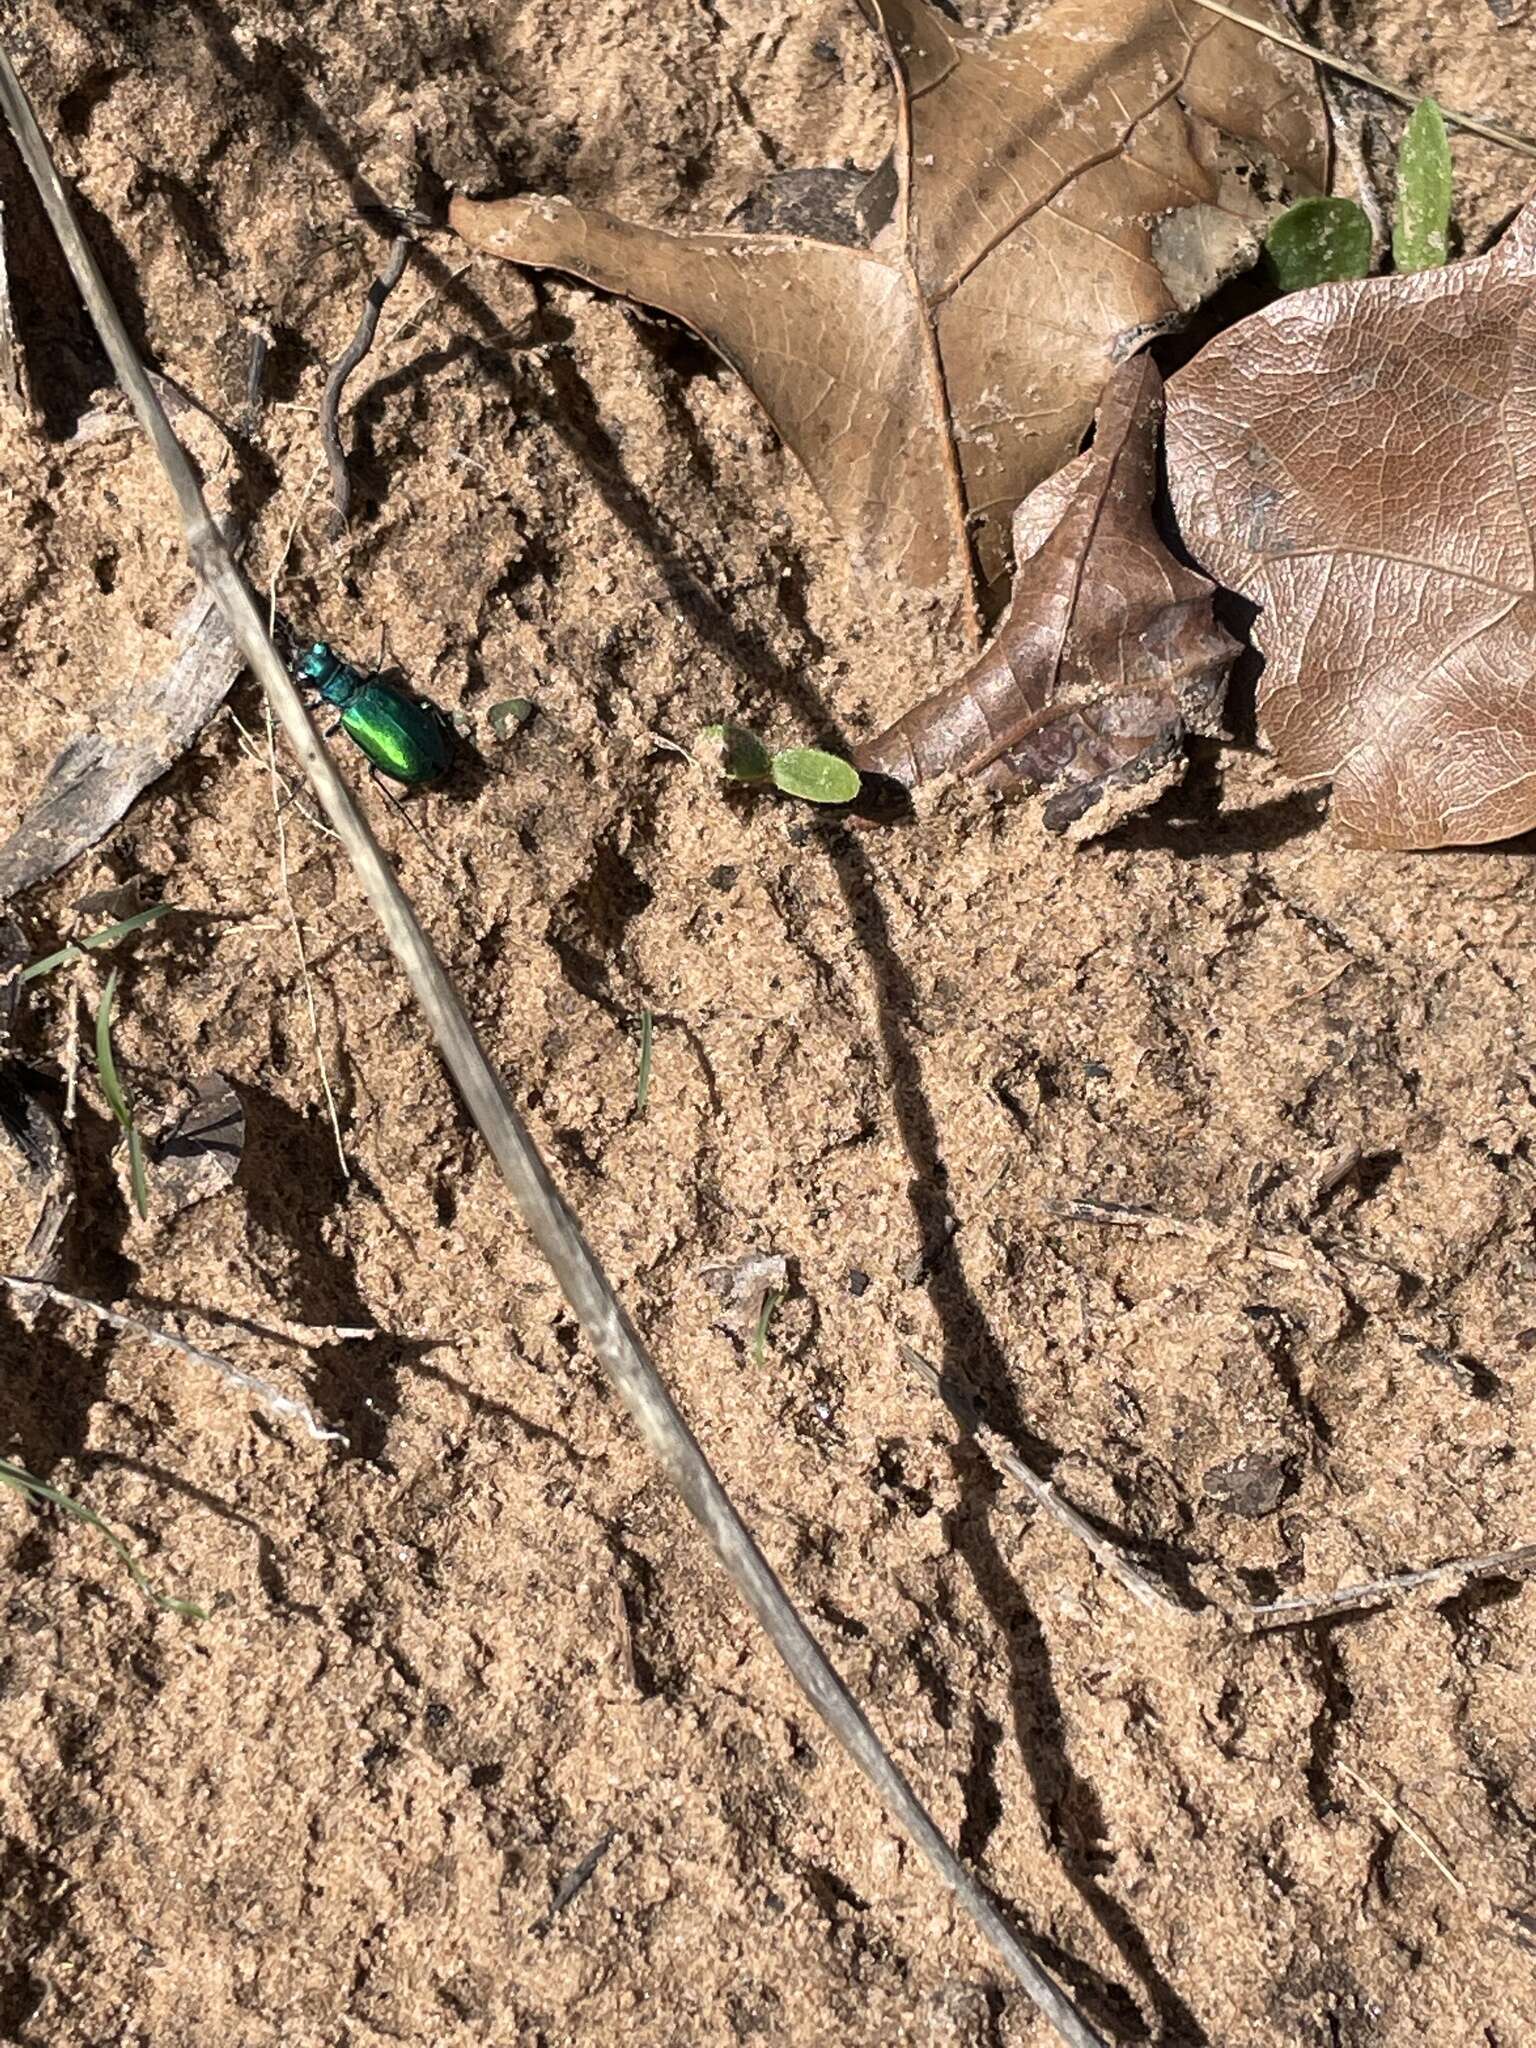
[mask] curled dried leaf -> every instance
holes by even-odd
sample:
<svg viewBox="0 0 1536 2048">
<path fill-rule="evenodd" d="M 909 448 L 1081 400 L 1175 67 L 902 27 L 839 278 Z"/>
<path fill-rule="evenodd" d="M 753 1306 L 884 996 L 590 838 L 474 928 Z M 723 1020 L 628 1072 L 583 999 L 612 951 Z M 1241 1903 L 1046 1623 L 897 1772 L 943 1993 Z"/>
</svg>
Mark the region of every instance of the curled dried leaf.
<svg viewBox="0 0 1536 2048">
<path fill-rule="evenodd" d="M 1235 644 L 1213 619 L 1213 584 L 1172 557 L 1156 531 L 1151 508 L 1162 406 L 1160 377 L 1150 358 L 1138 357 L 1120 368 L 1107 386 L 1092 447 L 1026 500 L 1014 522 L 1018 566 L 1011 608 L 993 641 L 966 671 L 857 752 L 858 767 L 912 786 L 947 771 L 976 775 L 997 789 L 1065 784 L 1076 793 L 1051 822 L 1072 823 L 1099 795 L 1173 755 L 1185 726 L 1213 730 Z"/>
<path fill-rule="evenodd" d="M 1408 276 L 1333 285 L 1281 301 L 1217 338 L 1168 387 L 1168 478 L 1184 541 L 1197 562 L 1259 607 L 1254 636 L 1266 659 L 1259 695 L 1260 726 L 1284 768 L 1299 779 L 1332 782 L 1338 818 L 1363 844 L 1402 848 L 1489 842 L 1536 827 L 1536 203 L 1528 206 L 1489 256 Z"/>
</svg>

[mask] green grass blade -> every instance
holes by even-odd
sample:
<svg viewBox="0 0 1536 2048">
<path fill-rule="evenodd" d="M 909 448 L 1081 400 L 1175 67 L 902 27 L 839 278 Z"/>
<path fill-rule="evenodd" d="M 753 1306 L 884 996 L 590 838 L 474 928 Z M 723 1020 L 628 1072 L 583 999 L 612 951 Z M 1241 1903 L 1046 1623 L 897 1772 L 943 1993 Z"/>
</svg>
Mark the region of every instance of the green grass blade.
<svg viewBox="0 0 1536 2048">
<path fill-rule="evenodd" d="M 142 1138 L 136 1123 L 130 1123 L 127 1129 L 131 1183 L 135 1206 L 141 1219 L 147 1220 L 149 1212 L 149 1201 Z"/>
<path fill-rule="evenodd" d="M 208 1619 L 206 1609 L 194 1602 L 164 1594 L 155 1587 L 125 1544 L 94 1510 L 10 1461 L 0 1457 L 0 1484 L 11 1488 L 24 1497 L 49 1503 L 68 1517 L 90 1526 L 102 1536 L 121 1561 L 138 1590 L 160 1611 L 200 1620 Z"/>
<path fill-rule="evenodd" d="M 132 1106 L 118 1074 L 111 1038 L 111 1017 L 119 970 L 114 968 L 108 976 L 96 1016 L 96 1058 L 102 1089 L 111 1110 L 127 1138 L 133 1200 L 141 1219 L 148 1219 L 149 1201 L 143 1147 Z"/>
<path fill-rule="evenodd" d="M 1443 115 L 1433 98 L 1421 101 L 1406 125 L 1399 150 L 1396 171 L 1396 215 L 1393 233 L 1393 262 L 1398 273 L 1410 273 L 1446 264 L 1449 251 L 1449 228 L 1452 200 L 1452 164 Z"/>
<path fill-rule="evenodd" d="M 29 964 L 21 973 L 19 979 L 24 982 L 41 977 L 64 965 L 84 959 L 88 951 L 109 947 L 121 939 L 159 919 L 175 907 L 162 902 L 91 934 Z"/>
<path fill-rule="evenodd" d="M 861 787 L 861 778 L 849 762 L 818 749 L 796 748 L 781 751 L 773 756 L 771 766 L 772 780 L 781 791 L 814 803 L 829 805 L 842 805 L 856 800 Z"/>
<path fill-rule="evenodd" d="M 770 1328 L 781 1298 L 779 1289 L 769 1288 L 764 1295 L 753 1337 L 752 1348 L 752 1360 L 755 1367 L 761 1367 L 764 1360 Z"/>
<path fill-rule="evenodd" d="M 636 1113 L 644 1113 L 648 1100 L 652 1071 L 654 1028 L 653 1014 L 649 1006 L 644 1006 L 641 1013 L 640 1049 L 636 1088 Z"/>
<path fill-rule="evenodd" d="M 1304 199 L 1283 212 L 1271 227 L 1265 242 L 1267 262 L 1281 291 L 1290 292 L 1325 283 L 1366 276 L 1370 266 L 1373 246 L 1369 221 L 1360 207 L 1348 199 L 1326 197 Z"/>
<path fill-rule="evenodd" d="M 102 1088 L 113 1114 L 125 1132 L 133 1129 L 133 1115 L 120 1082 L 111 1041 L 111 1016 L 119 973 L 114 967 L 108 977 L 98 1008 L 96 1019 L 96 1057 Z"/>
</svg>

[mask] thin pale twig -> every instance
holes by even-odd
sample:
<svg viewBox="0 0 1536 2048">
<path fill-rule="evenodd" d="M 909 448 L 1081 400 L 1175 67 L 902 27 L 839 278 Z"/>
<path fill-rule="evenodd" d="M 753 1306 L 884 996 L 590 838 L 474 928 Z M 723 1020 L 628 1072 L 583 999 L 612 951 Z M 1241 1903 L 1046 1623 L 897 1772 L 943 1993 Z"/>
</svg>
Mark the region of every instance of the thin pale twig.
<svg viewBox="0 0 1536 2048">
<path fill-rule="evenodd" d="M 1536 1573 L 1536 1542 L 1500 1552 L 1459 1558 L 1432 1567 L 1416 1569 L 1345 1587 L 1326 1594 L 1291 1596 L 1277 1601 L 1228 1610 L 1242 1626 L 1259 1629 L 1313 1620 L 1370 1606 L 1399 1604 L 1425 1587 L 1496 1577 L 1519 1578 Z"/>
<path fill-rule="evenodd" d="M 334 840 L 337 835 L 297 793 L 298 786 L 281 774 L 279 780 L 284 792 L 284 808 L 291 808 L 323 836 Z M 269 767 L 268 758 L 246 726 L 232 708 L 226 706 L 227 714 L 236 730 L 238 744 L 243 752 L 266 773 Z"/>
<path fill-rule="evenodd" d="M 1139 1569 L 1114 1544 L 1100 1534 L 1082 1514 L 1063 1499 L 1050 1482 L 1039 1477 L 983 1419 L 969 1391 L 944 1374 L 902 1339 L 896 1340 L 901 1354 L 996 1466 L 1017 1482 L 1040 1507 L 1069 1530 L 1089 1551 L 1101 1566 L 1145 1608 L 1186 1621 L 1193 1615 L 1165 1586 Z"/>
<path fill-rule="evenodd" d="M 1321 50 L 1299 38 L 1290 36 L 1215 0 L 1196 0 L 1197 5 L 1274 43 L 1371 88 L 1411 108 L 1417 105 L 1421 95 L 1402 88 L 1364 67 Z M 1442 106 L 1441 111 L 1446 123 L 1527 156 L 1536 157 L 1536 140 L 1499 126 Z"/>
<path fill-rule="evenodd" d="M 1447 1882 L 1462 1896 L 1467 1896 L 1467 1886 L 1401 1809 L 1345 1762 L 1337 1760 L 1337 1769 L 1353 1783 L 1417 1845 Z"/>
<path fill-rule="evenodd" d="M 205 1367 L 249 1393 L 271 1412 L 300 1422 L 315 1441 L 348 1441 L 342 1432 L 323 1427 L 308 1403 L 286 1394 L 235 1364 L 186 1340 L 108 1308 L 99 1303 L 38 1280 L 0 1273 L 0 1286 L 21 1297 L 47 1301 L 69 1310 L 82 1312 L 101 1323 L 150 1342 Z"/>
<path fill-rule="evenodd" d="M 951 1373 L 943 1373 L 898 1336 L 898 1352 L 999 1470 L 1016 1481 L 1042 1508 L 1080 1540 L 1097 1562 L 1145 1608 L 1186 1623 L 1205 1615 L 1228 1626 L 1250 1632 L 1304 1624 L 1363 1609 L 1401 1604 L 1423 1588 L 1501 1576 L 1519 1577 L 1536 1573 L 1536 1542 L 1491 1554 L 1466 1557 L 1313 1595 L 1298 1595 L 1267 1603 L 1237 1603 L 1202 1597 L 1198 1606 L 1188 1606 L 1168 1586 L 1143 1570 L 1019 1457 L 1006 1440 L 984 1420 L 973 1392 Z"/>
<path fill-rule="evenodd" d="M 210 515 L 196 475 L 162 408 L 75 216 L 41 130 L 4 47 L 0 45 L 0 102 L 98 332 L 176 496 L 192 564 L 229 623 L 236 645 L 260 681 L 375 910 L 470 1114 L 489 1146 L 531 1232 L 641 1435 L 705 1533 L 723 1566 L 809 1702 L 1068 2048 L 1105 2048 L 1103 2037 L 1041 1965 L 987 1890 L 947 1840 L 802 1619 L 688 1426 L 515 1107 L 507 1080 L 487 1058 L 459 995 L 315 727 L 263 621 L 250 585 Z"/>
</svg>

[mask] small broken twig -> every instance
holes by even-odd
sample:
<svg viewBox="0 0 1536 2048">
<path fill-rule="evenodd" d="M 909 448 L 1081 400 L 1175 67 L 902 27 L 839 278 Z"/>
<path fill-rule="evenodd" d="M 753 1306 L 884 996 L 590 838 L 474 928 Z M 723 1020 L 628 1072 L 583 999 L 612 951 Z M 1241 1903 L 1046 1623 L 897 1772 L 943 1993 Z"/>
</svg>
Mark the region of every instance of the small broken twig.
<svg viewBox="0 0 1536 2048">
<path fill-rule="evenodd" d="M 373 346 L 382 307 L 402 277 L 414 238 L 403 234 L 395 239 L 386 267 L 369 288 L 363 313 L 354 337 L 332 368 L 323 391 L 319 417 L 320 431 L 332 485 L 338 528 L 346 528 L 350 515 L 351 485 L 339 432 L 339 407 L 346 383 Z"/>
<path fill-rule="evenodd" d="M 1237 1603 L 1201 1596 L 1198 1606 L 1188 1605 L 1165 1584 L 1140 1568 L 1022 1460 L 1002 1436 L 985 1422 L 973 1391 L 939 1369 L 898 1336 L 896 1344 L 901 1355 L 999 1471 L 1014 1479 L 1044 1510 L 1077 1538 L 1103 1568 L 1145 1608 L 1185 1624 L 1208 1618 L 1226 1626 L 1250 1633 L 1314 1622 L 1341 1614 L 1401 1604 L 1421 1589 L 1433 1585 L 1454 1586 L 1485 1578 L 1536 1576 L 1536 1542 L 1501 1552 L 1461 1558 L 1313 1595 L 1297 1595 L 1266 1603 Z"/>
<path fill-rule="evenodd" d="M 207 1368 L 254 1396 L 259 1403 L 274 1414 L 300 1422 L 314 1440 L 348 1442 L 343 1432 L 323 1427 L 307 1402 L 281 1392 L 269 1383 L 217 1355 L 208 1352 L 182 1338 L 126 1316 L 93 1301 L 38 1280 L 0 1272 L 0 1286 L 23 1299 L 44 1300 L 69 1310 L 76 1310 L 126 1334 L 139 1337 Z"/>
<path fill-rule="evenodd" d="M 1536 1542 L 1500 1552 L 1454 1559 L 1436 1566 L 1412 1570 L 1338 1589 L 1326 1594 L 1293 1596 L 1230 1611 L 1241 1626 L 1257 1629 L 1308 1622 L 1364 1608 L 1402 1604 L 1411 1594 L 1434 1584 L 1453 1590 L 1471 1581 L 1496 1577 L 1522 1578 L 1536 1573 Z"/>
<path fill-rule="evenodd" d="M 1081 1541 L 1102 1568 L 1112 1575 L 1142 1606 L 1187 1621 L 1194 1611 L 1184 1607 L 1166 1587 L 1140 1570 L 1116 1546 L 1094 1529 L 1084 1516 L 1061 1497 L 1051 1483 L 1039 1477 L 983 1419 L 971 1393 L 936 1368 L 904 1340 L 897 1339 L 900 1354 L 939 1398 L 998 1469 L 1014 1479 L 1032 1499 Z"/>
<path fill-rule="evenodd" d="M 1347 1763 L 1337 1760 L 1337 1769 L 1354 1784 L 1414 1842 L 1457 1893 L 1466 1897 L 1468 1887 L 1399 1807 L 1375 1788 Z"/>
<path fill-rule="evenodd" d="M 1364 67 L 1321 50 L 1298 37 L 1289 36 L 1216 0 L 1195 0 L 1199 6 L 1311 61 L 1368 87 L 1411 108 L 1417 105 L 1422 95 L 1399 86 Z M 1536 140 L 1442 105 L 1440 110 L 1446 123 L 1524 155 L 1536 157 Z"/>
<path fill-rule="evenodd" d="M 592 1878 L 615 1838 L 614 1831 L 610 1830 L 560 1879 L 548 1910 L 535 1925 L 533 1931 L 542 1938 L 549 1930 L 555 1918 L 567 1908 Z"/>
</svg>

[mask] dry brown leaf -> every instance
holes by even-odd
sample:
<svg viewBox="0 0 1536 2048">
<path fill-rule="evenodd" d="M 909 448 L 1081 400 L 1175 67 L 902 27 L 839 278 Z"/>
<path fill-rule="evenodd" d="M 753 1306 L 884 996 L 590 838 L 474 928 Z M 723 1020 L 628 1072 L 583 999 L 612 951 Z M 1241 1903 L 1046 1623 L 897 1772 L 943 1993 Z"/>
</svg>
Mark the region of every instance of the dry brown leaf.
<svg viewBox="0 0 1536 2048">
<path fill-rule="evenodd" d="M 1184 0 L 1054 0 L 1018 33 L 989 40 L 959 30 L 926 0 L 864 0 L 883 35 L 895 86 L 898 136 L 890 159 L 869 179 L 858 209 L 871 241 L 862 249 L 797 235 L 672 234 L 544 197 L 453 203 L 450 222 L 473 247 L 523 264 L 556 268 L 667 311 L 691 325 L 741 374 L 810 475 L 874 599 L 934 592 L 974 626 L 975 573 L 991 583 L 1005 570 L 1008 529 L 1019 501 L 1075 453 L 1111 367 L 1253 258 L 1265 223 L 1289 195 L 1318 189 L 1326 175 L 1326 127 L 1311 65 Z M 1255 14 L 1281 21 L 1279 8 L 1256 0 Z"/>
<path fill-rule="evenodd" d="M 1194 558 L 1261 608 L 1254 635 L 1267 660 L 1258 695 L 1262 729 L 1284 768 L 1300 778 L 1332 781 L 1337 816 L 1366 845 L 1400 848 L 1483 843 L 1536 827 L 1536 204 L 1529 205 L 1488 257 L 1411 275 L 1332 285 L 1288 297 L 1220 337 L 1169 385 L 1167 430 L 1169 481 L 1182 532 Z"/>
<path fill-rule="evenodd" d="M 1213 584 L 1173 559 L 1156 531 L 1151 512 L 1162 410 L 1161 379 L 1145 355 L 1120 366 L 1106 388 L 1092 447 L 1030 495 L 1013 524 L 1017 570 L 1010 610 L 992 643 L 955 683 L 935 694 L 857 752 L 858 767 L 912 785 L 947 771 L 975 774 L 996 788 L 1068 784 L 1046 812 L 1048 825 L 1074 823 L 1102 793 L 1129 779 L 1141 781 L 1177 756 L 1184 727 L 1214 731 L 1228 667 L 1238 648 L 1212 617 Z"/>
</svg>

